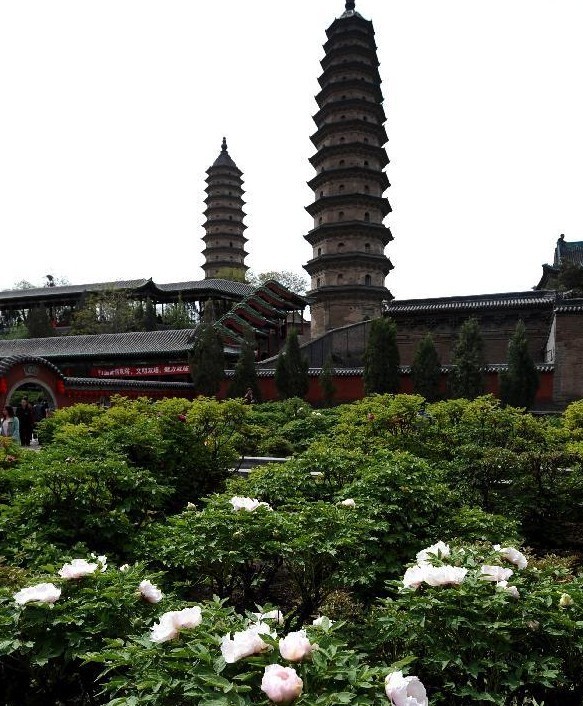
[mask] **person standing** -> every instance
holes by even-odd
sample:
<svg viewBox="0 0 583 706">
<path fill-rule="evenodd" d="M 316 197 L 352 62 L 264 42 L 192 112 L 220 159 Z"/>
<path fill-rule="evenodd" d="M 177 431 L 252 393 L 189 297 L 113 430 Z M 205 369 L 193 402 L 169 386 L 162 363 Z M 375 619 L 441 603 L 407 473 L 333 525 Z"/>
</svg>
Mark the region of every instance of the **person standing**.
<svg viewBox="0 0 583 706">
<path fill-rule="evenodd" d="M 0 435 L 6 437 L 11 437 L 15 443 L 20 444 L 20 436 L 19 419 L 15 415 L 13 406 L 7 405 L 2 409 L 2 419 L 0 423 Z"/>
<path fill-rule="evenodd" d="M 16 409 L 16 416 L 19 420 L 20 434 L 20 441 L 22 446 L 30 446 L 34 427 L 34 413 L 32 405 L 29 402 L 28 397 L 22 397 L 20 406 Z"/>
</svg>

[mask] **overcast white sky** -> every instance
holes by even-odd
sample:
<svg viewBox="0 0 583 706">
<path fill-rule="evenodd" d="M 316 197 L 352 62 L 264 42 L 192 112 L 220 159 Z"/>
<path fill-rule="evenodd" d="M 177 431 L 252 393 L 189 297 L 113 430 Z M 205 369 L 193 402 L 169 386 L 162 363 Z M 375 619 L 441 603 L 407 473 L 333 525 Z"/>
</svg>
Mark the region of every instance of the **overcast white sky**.
<svg viewBox="0 0 583 706">
<path fill-rule="evenodd" d="M 307 159 L 315 152 L 311 140 L 326 29 L 345 8 L 341 0 L 0 0 L 0 290 L 22 279 L 41 285 L 48 272 L 76 284 L 150 276 L 159 283 L 202 279 L 205 172 L 217 156 L 225 134 L 230 154 L 244 174 L 249 265 L 255 271 L 286 269 L 301 272 L 312 251 L 302 236 L 313 226 L 305 208 L 314 199 L 305 182 L 315 174 Z M 395 238 L 386 251 L 395 267 L 386 281 L 395 298 L 528 290 L 539 281 L 542 262 L 550 262 L 560 232 L 569 240 L 583 240 L 583 1 L 574 0 L 357 0 L 355 8 L 375 26 L 387 118 L 390 189 L 386 192 L 394 211 L 385 219 Z"/>
</svg>

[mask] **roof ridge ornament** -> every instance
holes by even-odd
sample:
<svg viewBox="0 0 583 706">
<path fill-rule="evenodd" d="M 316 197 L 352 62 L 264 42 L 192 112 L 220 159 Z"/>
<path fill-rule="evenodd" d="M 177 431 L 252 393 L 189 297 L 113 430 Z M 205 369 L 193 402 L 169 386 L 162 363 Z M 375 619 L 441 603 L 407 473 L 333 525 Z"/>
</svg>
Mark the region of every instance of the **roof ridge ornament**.
<svg viewBox="0 0 583 706">
<path fill-rule="evenodd" d="M 227 148 L 226 137 L 223 137 L 221 148 L 222 152 L 226 152 L 227 150 Z"/>
<path fill-rule="evenodd" d="M 346 11 L 354 11 L 355 9 L 355 0 L 346 0 L 345 7 Z"/>
</svg>

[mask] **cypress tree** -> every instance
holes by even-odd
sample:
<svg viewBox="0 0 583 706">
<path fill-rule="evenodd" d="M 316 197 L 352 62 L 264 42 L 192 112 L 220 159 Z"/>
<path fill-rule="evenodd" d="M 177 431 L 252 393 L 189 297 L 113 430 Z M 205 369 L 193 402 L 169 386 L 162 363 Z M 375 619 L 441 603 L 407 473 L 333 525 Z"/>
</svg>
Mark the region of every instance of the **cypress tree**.
<svg viewBox="0 0 583 706">
<path fill-rule="evenodd" d="M 324 402 L 326 406 L 330 406 L 332 404 L 336 391 L 336 387 L 333 381 L 334 370 L 331 357 L 328 357 L 323 366 L 319 378 L 319 384 Z"/>
<path fill-rule="evenodd" d="M 500 394 L 502 403 L 517 407 L 531 408 L 534 402 L 539 382 L 538 372 L 528 349 L 528 344 L 524 322 L 520 320 L 517 325 L 514 333 L 509 342 L 508 351 L 508 370 L 502 372 L 500 378 Z"/>
<path fill-rule="evenodd" d="M 255 340 L 252 333 L 248 331 L 245 336 L 241 347 L 240 354 L 235 367 L 234 376 L 228 392 L 229 397 L 243 397 L 248 389 L 251 388 L 255 400 L 260 400 L 260 394 L 255 363 Z"/>
<path fill-rule="evenodd" d="M 441 373 L 441 363 L 431 335 L 428 333 L 420 342 L 416 350 L 414 359 L 411 367 L 411 371 L 413 380 L 413 388 L 415 392 L 423 396 L 429 403 L 437 400 L 439 396 L 439 385 Z"/>
<path fill-rule="evenodd" d="M 276 367 L 275 378 L 276 386 L 281 397 L 285 399 L 292 397 L 298 397 L 303 398 L 307 392 L 309 387 L 309 381 L 308 372 L 309 362 L 301 353 L 297 331 L 293 328 L 288 334 L 284 351 L 279 354 Z"/>
<path fill-rule="evenodd" d="M 223 343 L 221 337 L 214 326 L 214 310 L 211 302 L 205 310 L 205 319 L 197 328 L 195 341 L 189 356 L 189 363 L 192 380 L 198 394 L 214 397 L 220 388 L 220 384 L 224 377 L 225 360 Z"/>
<path fill-rule="evenodd" d="M 377 393 L 397 393 L 399 384 L 399 370 L 400 360 L 396 337 L 396 325 L 387 318 L 378 318 L 371 322 L 370 331 L 364 355 L 364 388 L 366 394 Z"/>
<path fill-rule="evenodd" d="M 453 371 L 452 369 L 451 390 L 454 397 L 461 398 L 474 399 L 484 393 L 483 370 L 484 362 L 483 341 L 478 320 L 474 318 L 470 318 L 462 325 L 452 358 Z"/>
<path fill-rule="evenodd" d="M 41 306 L 37 307 L 34 307 L 29 310 L 25 322 L 26 329 L 28 338 L 40 338 L 51 337 L 56 335 L 49 318 L 49 312 L 45 306 Z"/>
</svg>

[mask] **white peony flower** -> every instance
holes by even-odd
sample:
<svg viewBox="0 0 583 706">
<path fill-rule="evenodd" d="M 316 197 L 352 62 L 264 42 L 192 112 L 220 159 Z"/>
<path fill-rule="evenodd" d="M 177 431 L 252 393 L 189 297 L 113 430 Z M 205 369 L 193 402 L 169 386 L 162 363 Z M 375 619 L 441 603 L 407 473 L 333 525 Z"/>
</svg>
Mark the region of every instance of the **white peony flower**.
<svg viewBox="0 0 583 706">
<path fill-rule="evenodd" d="M 424 582 L 426 574 L 426 567 L 417 565 L 406 569 L 403 579 L 403 583 L 405 588 L 409 588 L 416 589 Z"/>
<path fill-rule="evenodd" d="M 313 620 L 312 625 L 318 627 L 324 627 L 323 623 L 327 620 L 328 627 L 332 626 L 334 622 L 330 620 L 327 616 L 319 616 Z"/>
<path fill-rule="evenodd" d="M 97 563 L 101 565 L 100 572 L 105 572 L 107 568 L 107 556 L 103 555 L 96 555 L 95 553 L 91 553 L 91 557 L 97 561 Z"/>
<path fill-rule="evenodd" d="M 526 558 L 521 552 L 516 549 L 512 547 L 506 547 L 504 548 L 499 545 L 494 545 L 495 551 L 499 552 L 501 556 L 521 569 L 527 568 L 528 562 Z"/>
<path fill-rule="evenodd" d="M 14 599 L 20 606 L 30 602 L 46 603 L 51 604 L 58 600 L 61 594 L 61 589 L 56 587 L 53 583 L 42 583 L 22 589 L 14 594 Z"/>
<path fill-rule="evenodd" d="M 339 505 L 341 505 L 350 508 L 355 508 L 356 506 L 355 500 L 351 498 L 347 498 L 337 503 Z"/>
<path fill-rule="evenodd" d="M 483 565 L 481 568 L 481 574 L 480 578 L 484 580 L 496 582 L 506 581 L 514 574 L 513 570 L 504 568 L 496 565 Z"/>
<path fill-rule="evenodd" d="M 268 620 L 275 620 L 280 625 L 284 624 L 284 619 L 283 615 L 281 611 L 277 609 L 273 609 L 264 613 L 252 613 L 255 617 L 257 621 Z"/>
<path fill-rule="evenodd" d="M 67 579 L 77 579 L 94 573 L 98 567 L 98 563 L 90 563 L 83 559 L 74 559 L 69 563 L 64 565 L 58 572 L 61 577 Z"/>
<path fill-rule="evenodd" d="M 119 567 L 119 571 L 124 572 L 128 571 L 130 567 L 129 568 L 129 564 L 125 563 L 127 564 L 124 564 Z"/>
<path fill-rule="evenodd" d="M 469 569 L 452 566 L 447 566 L 435 567 L 428 565 L 424 567 L 426 572 L 424 580 L 428 585 L 434 586 L 457 585 L 462 584 Z"/>
<path fill-rule="evenodd" d="M 202 615 L 200 607 L 196 606 L 191 608 L 186 608 L 180 611 L 170 611 L 165 613 L 160 617 L 159 622 L 152 627 L 150 639 L 152 642 L 161 643 L 176 638 L 181 629 L 192 628 L 196 627 L 202 622 Z"/>
<path fill-rule="evenodd" d="M 261 689 L 273 703 L 286 705 L 291 703 L 301 695 L 303 687 L 303 682 L 294 669 L 276 664 L 266 666 L 261 685 Z"/>
<path fill-rule="evenodd" d="M 139 591 L 143 599 L 151 603 L 156 603 L 160 601 L 163 597 L 163 593 L 153 584 L 148 580 L 143 580 L 139 585 Z"/>
<path fill-rule="evenodd" d="M 307 637 L 305 629 L 295 632 L 290 632 L 286 637 L 279 640 L 279 648 L 281 656 L 288 661 L 298 662 L 309 657 L 314 648 Z"/>
<path fill-rule="evenodd" d="M 567 593 L 562 593 L 559 602 L 560 607 L 565 608 L 571 606 L 574 602 L 571 596 Z"/>
<path fill-rule="evenodd" d="M 509 586 L 507 581 L 505 580 L 497 582 L 496 587 L 510 594 L 514 598 L 518 599 L 520 596 L 519 592 L 516 586 Z"/>
<path fill-rule="evenodd" d="M 442 558 L 446 557 L 450 555 L 450 547 L 442 541 L 440 541 L 435 544 L 418 552 L 416 556 L 418 564 L 421 566 L 428 563 L 431 557 Z"/>
<path fill-rule="evenodd" d="M 264 502 L 261 502 L 256 499 L 245 497 L 237 496 L 233 496 L 230 501 L 233 507 L 233 511 L 239 511 L 244 510 L 249 512 L 253 512 L 259 507 L 264 506 L 267 510 L 272 510 L 268 503 Z"/>
<path fill-rule="evenodd" d="M 402 671 L 396 671 L 389 674 L 385 679 L 385 691 L 387 696 L 394 706 L 428 706 L 428 700 L 425 687 L 417 676 L 413 676 L 403 677 Z"/>
<path fill-rule="evenodd" d="M 244 657 L 260 653 L 270 648 L 259 635 L 264 634 L 268 634 L 275 637 L 275 633 L 271 633 L 268 626 L 264 623 L 258 623 L 243 631 L 234 633 L 232 640 L 229 633 L 222 638 L 220 648 L 224 659 L 226 663 L 233 663 Z"/>
</svg>

